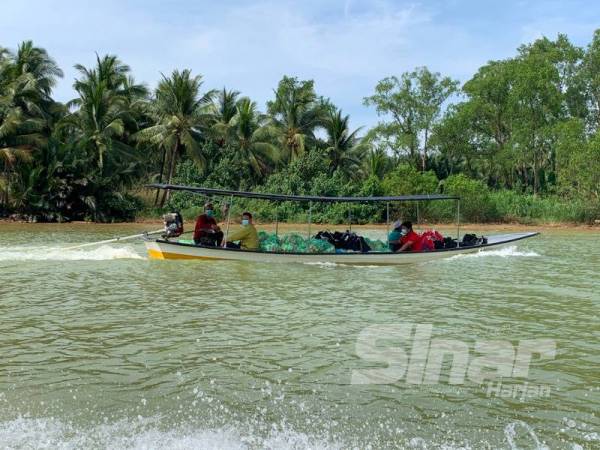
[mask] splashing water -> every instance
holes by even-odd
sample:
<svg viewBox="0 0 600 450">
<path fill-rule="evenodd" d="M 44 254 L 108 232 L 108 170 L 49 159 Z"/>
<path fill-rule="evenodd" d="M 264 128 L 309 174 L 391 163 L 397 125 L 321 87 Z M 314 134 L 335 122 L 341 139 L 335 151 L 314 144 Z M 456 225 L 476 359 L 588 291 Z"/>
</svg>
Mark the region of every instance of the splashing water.
<svg viewBox="0 0 600 450">
<path fill-rule="evenodd" d="M 532 427 L 522 421 L 517 421 L 507 425 L 504 431 L 506 439 L 509 445 L 511 450 L 517 450 L 521 447 L 518 447 L 515 441 L 518 437 L 518 431 L 521 427 L 525 432 L 525 436 L 530 439 L 530 443 L 534 444 L 536 450 L 550 450 L 547 446 L 540 442 Z"/>
<path fill-rule="evenodd" d="M 379 269 L 381 266 L 374 265 L 358 264 L 350 264 L 330 262 L 303 262 L 304 265 L 318 267 L 328 269 L 339 267 L 360 268 L 360 269 L 371 268 Z"/>
<path fill-rule="evenodd" d="M 511 246 L 493 250 L 480 250 L 479 252 L 475 253 L 456 255 L 448 259 L 478 258 L 485 257 L 501 257 L 505 258 L 514 257 L 537 257 L 541 255 L 536 252 L 532 251 L 519 251 L 516 246 Z"/>
<path fill-rule="evenodd" d="M 10 448 L 31 447 L 52 449 L 103 448 L 146 449 L 154 448 L 179 449 L 197 448 L 226 450 L 235 449 L 273 448 L 278 449 L 339 449 L 343 447 L 338 444 L 321 441 L 308 435 L 290 430 L 272 430 L 262 437 L 257 436 L 252 429 L 244 430 L 244 427 L 204 428 L 185 427 L 166 429 L 162 427 L 158 418 L 145 418 L 141 416 L 135 419 L 122 420 L 115 423 L 103 423 L 88 428 L 79 426 L 53 418 L 34 419 L 21 417 L 11 421 L 0 423 L 0 441 Z"/>
<path fill-rule="evenodd" d="M 144 259 L 131 246 L 115 247 L 104 245 L 99 247 L 91 249 L 78 249 L 66 250 L 59 247 L 10 247 L 0 248 L 0 261 L 67 261 L 90 260 L 97 261 L 119 259 Z"/>
</svg>

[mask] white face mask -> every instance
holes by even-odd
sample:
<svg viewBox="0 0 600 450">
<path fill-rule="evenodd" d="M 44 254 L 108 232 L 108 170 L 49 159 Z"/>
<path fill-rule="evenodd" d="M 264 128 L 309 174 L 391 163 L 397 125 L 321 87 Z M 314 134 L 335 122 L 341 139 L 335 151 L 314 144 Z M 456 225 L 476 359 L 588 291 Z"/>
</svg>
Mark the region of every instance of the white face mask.
<svg viewBox="0 0 600 450">
<path fill-rule="evenodd" d="M 242 219 L 241 224 L 243 225 L 247 225 L 249 224 L 249 220 L 247 219 Z"/>
<path fill-rule="evenodd" d="M 406 228 L 402 228 L 401 233 L 402 236 L 406 236 L 408 234 L 408 230 Z"/>
</svg>

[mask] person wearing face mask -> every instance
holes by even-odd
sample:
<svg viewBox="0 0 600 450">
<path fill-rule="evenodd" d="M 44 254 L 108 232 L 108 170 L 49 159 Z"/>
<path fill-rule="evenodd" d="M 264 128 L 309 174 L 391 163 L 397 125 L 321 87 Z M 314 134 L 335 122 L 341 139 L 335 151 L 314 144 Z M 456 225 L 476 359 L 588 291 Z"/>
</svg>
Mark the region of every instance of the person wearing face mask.
<svg viewBox="0 0 600 450">
<path fill-rule="evenodd" d="M 257 231 L 252 222 L 252 214 L 248 212 L 244 212 L 242 215 L 241 222 L 242 227 L 238 230 L 228 236 L 228 242 L 224 246 L 231 248 L 240 248 L 246 250 L 257 250 L 259 247 L 259 240 Z M 236 240 L 240 243 L 235 243 Z"/>
<path fill-rule="evenodd" d="M 414 251 L 422 251 L 421 240 L 419 235 L 413 231 L 412 224 L 409 220 L 401 223 L 400 232 L 399 247 L 395 252 Z"/>
<path fill-rule="evenodd" d="M 197 218 L 193 238 L 196 245 L 213 246 L 219 246 L 222 244 L 223 234 L 214 217 L 214 209 L 212 203 L 209 202 L 204 205 L 204 213 Z"/>
<path fill-rule="evenodd" d="M 402 227 L 402 221 L 398 220 L 394 222 L 392 231 L 388 234 L 388 244 L 389 248 L 392 252 L 396 252 L 402 245 L 400 241 L 402 237 L 401 231 Z"/>
</svg>

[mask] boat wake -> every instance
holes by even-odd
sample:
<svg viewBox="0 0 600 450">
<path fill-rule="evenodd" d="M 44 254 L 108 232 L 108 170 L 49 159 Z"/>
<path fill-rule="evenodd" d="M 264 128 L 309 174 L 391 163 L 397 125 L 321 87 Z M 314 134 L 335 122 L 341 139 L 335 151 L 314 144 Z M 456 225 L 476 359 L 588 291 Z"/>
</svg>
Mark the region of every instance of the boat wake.
<svg viewBox="0 0 600 450">
<path fill-rule="evenodd" d="M 0 248 L 0 261 L 67 261 L 90 260 L 95 261 L 121 259 L 145 259 L 129 246 L 114 247 L 107 245 L 91 249 L 76 249 L 66 250 L 63 248 L 55 246 L 51 247 L 10 247 Z"/>
<path fill-rule="evenodd" d="M 382 267 L 377 265 L 359 264 L 350 264 L 330 262 L 303 262 L 304 265 L 310 266 L 314 266 L 322 268 L 332 268 L 341 267 L 360 268 L 364 269 L 365 268 L 378 268 Z"/>
<path fill-rule="evenodd" d="M 532 251 L 526 251 L 518 250 L 516 246 L 511 246 L 493 250 L 481 250 L 476 253 L 462 254 L 453 256 L 447 260 L 460 259 L 476 258 L 489 257 L 500 257 L 504 258 L 515 257 L 537 257 L 542 256 L 536 252 Z"/>
</svg>

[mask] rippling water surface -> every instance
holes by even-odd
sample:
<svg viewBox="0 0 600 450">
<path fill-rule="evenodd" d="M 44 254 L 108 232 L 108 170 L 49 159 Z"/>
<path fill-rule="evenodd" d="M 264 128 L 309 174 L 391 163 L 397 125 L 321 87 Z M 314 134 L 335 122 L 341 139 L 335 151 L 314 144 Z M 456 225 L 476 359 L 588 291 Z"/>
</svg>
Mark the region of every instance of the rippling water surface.
<svg viewBox="0 0 600 450">
<path fill-rule="evenodd" d="M 600 449 L 600 280 L 600 234 L 596 232 L 552 232 L 507 249 L 405 267 L 355 267 L 293 264 L 285 265 L 226 262 L 148 261 L 141 242 L 68 251 L 60 247 L 136 232 L 134 227 L 78 226 L 1 226 L 0 233 L 0 446 L 12 448 L 370 448 L 570 448 Z M 389 384 L 351 384 L 353 371 L 387 366 L 357 355 L 357 340 L 365 329 L 431 324 L 432 339 L 457 340 L 469 346 L 471 358 L 478 356 L 474 346 L 481 341 L 507 341 L 516 346 L 525 339 L 547 339 L 556 344 L 555 358 L 533 357 L 527 377 L 503 379 L 504 386 L 546 387 L 545 395 L 490 395 L 488 382 L 449 383 L 449 359 L 437 384 L 408 383 L 405 376 Z M 412 342 L 382 341 L 377 348 L 402 348 L 410 355 Z"/>
</svg>

